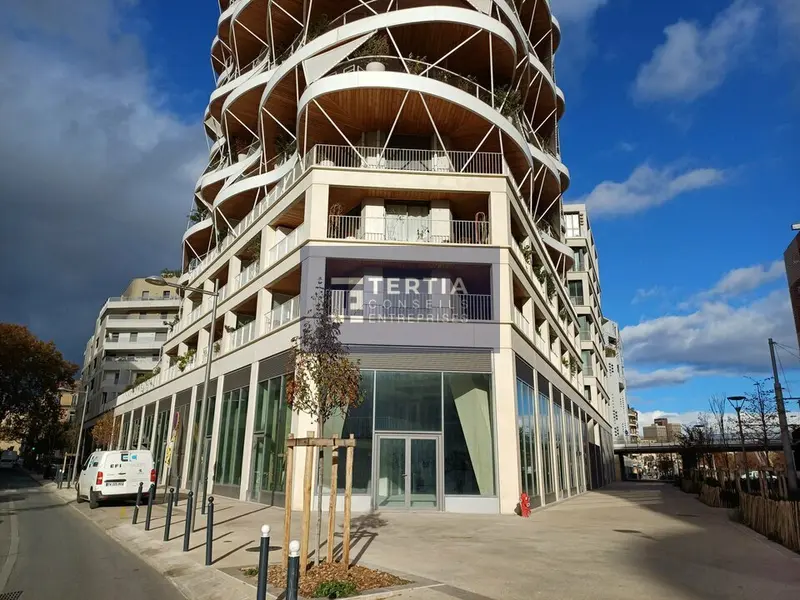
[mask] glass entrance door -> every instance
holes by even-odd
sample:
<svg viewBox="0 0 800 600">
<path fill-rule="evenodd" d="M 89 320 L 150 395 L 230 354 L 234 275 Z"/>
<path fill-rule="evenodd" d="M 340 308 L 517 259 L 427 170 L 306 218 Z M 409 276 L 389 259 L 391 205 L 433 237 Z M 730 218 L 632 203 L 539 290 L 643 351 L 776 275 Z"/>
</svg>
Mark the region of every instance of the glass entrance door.
<svg viewBox="0 0 800 600">
<path fill-rule="evenodd" d="M 377 481 L 375 502 L 376 508 L 437 510 L 441 508 L 441 474 L 440 440 L 438 436 L 396 435 L 378 435 Z"/>
</svg>

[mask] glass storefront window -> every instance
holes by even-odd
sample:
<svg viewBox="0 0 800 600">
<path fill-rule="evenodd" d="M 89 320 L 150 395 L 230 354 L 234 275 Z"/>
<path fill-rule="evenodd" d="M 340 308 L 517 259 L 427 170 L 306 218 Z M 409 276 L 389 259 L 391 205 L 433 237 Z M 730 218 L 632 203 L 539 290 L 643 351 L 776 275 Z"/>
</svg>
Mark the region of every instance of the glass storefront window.
<svg viewBox="0 0 800 600">
<path fill-rule="evenodd" d="M 359 406 L 349 408 L 346 415 L 335 413 L 325 424 L 323 432 L 324 437 L 336 436 L 342 438 L 348 438 L 352 433 L 356 441 L 353 457 L 353 473 L 352 488 L 354 493 L 371 493 L 373 445 L 373 416 L 375 381 L 375 371 L 367 370 L 361 372 L 361 381 L 360 390 L 363 401 Z M 345 490 L 346 476 L 345 464 L 346 450 L 342 448 L 338 452 L 339 467 L 337 473 L 337 489 L 341 491 Z M 324 474 L 324 490 L 329 493 L 331 474 L 330 449 L 325 449 Z"/>
<path fill-rule="evenodd" d="M 130 418 L 123 417 L 122 432 L 120 447 L 123 449 L 128 449 L 128 433 L 130 425 Z"/>
<path fill-rule="evenodd" d="M 518 431 L 522 490 L 531 498 L 537 497 L 539 493 L 536 466 L 536 425 L 534 409 L 534 390 L 526 383 L 518 378 L 517 383 L 517 427 Z"/>
<path fill-rule="evenodd" d="M 153 450 L 155 467 L 159 477 L 161 477 L 164 457 L 167 443 L 169 419 L 169 410 L 165 410 L 158 413 L 156 424 L 156 431 L 155 442 Z"/>
<path fill-rule="evenodd" d="M 214 480 L 216 484 L 225 485 L 239 485 L 241 481 L 241 472 L 248 397 L 248 388 L 244 387 L 224 394 L 223 399 L 219 435 L 217 459 L 214 471 Z"/>
<path fill-rule="evenodd" d="M 133 423 L 133 431 L 132 429 L 130 448 L 138 448 L 138 442 L 141 423 L 141 419 L 136 419 Z"/>
<path fill-rule="evenodd" d="M 558 475 L 558 481 L 559 489 L 562 493 L 566 491 L 567 485 L 565 478 L 564 461 L 563 426 L 563 410 L 561 406 L 558 402 L 553 402 L 553 409 L 554 441 L 555 451 L 556 467 Z M 556 398 L 560 400 L 560 392 L 556 391 Z"/>
<path fill-rule="evenodd" d="M 550 401 L 548 397 L 541 393 L 539 395 L 539 426 L 541 441 L 541 446 L 543 469 L 545 494 L 550 494 L 554 492 L 554 486 L 552 468 L 552 462 L 549 413 L 550 415 Z"/>
<path fill-rule="evenodd" d="M 441 395 L 442 373 L 412 372 L 398 372 L 378 371 L 376 375 L 375 414 L 375 429 L 387 431 L 442 431 L 442 399 Z"/>
<path fill-rule="evenodd" d="M 444 405 L 444 456 L 445 494 L 487 496 L 495 496 L 494 473 L 494 454 L 491 391 L 491 374 L 444 373 L 443 397 Z"/>
<path fill-rule="evenodd" d="M 251 496 L 257 501 L 265 501 L 270 504 L 275 504 L 275 497 L 261 497 L 259 492 L 283 492 L 285 488 L 285 472 L 286 442 L 291 426 L 291 413 L 285 399 L 285 376 L 279 376 L 259 382 L 254 427 L 252 465 Z"/>
<path fill-rule="evenodd" d="M 141 448 L 149 448 L 153 429 L 154 414 L 150 414 L 145 416 L 142 435 L 142 439 Z"/>
</svg>

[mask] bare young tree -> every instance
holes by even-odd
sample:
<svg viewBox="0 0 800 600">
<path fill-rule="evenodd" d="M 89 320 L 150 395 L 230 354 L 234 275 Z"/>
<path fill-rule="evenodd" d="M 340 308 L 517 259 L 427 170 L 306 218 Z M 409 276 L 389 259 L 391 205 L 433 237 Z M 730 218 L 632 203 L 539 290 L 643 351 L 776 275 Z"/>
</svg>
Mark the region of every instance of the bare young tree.
<svg viewBox="0 0 800 600">
<path fill-rule="evenodd" d="M 315 294 L 313 310 L 304 321 L 300 336 L 293 339 L 289 359 L 289 368 L 293 374 L 287 382 L 286 389 L 287 402 L 292 409 L 308 413 L 317 421 L 317 437 L 322 437 L 325 422 L 337 413 L 345 414 L 349 408 L 358 406 L 362 400 L 360 388 L 361 378 L 359 362 L 350 360 L 348 349 L 339 341 L 340 323 L 331 317 L 330 303 L 320 280 Z M 319 564 L 322 524 L 323 480 L 323 448 L 319 447 L 317 466 L 317 539 L 315 557 L 315 564 Z"/>
<path fill-rule="evenodd" d="M 717 432 L 721 437 L 723 445 L 727 444 L 726 429 L 727 420 L 726 415 L 727 401 L 724 395 L 715 394 L 710 397 L 708 401 L 710 411 L 714 421 L 714 424 L 718 431 Z"/>
<path fill-rule="evenodd" d="M 762 447 L 768 467 L 773 467 L 769 457 L 770 442 L 780 430 L 775 397 L 774 392 L 768 384 L 768 380 L 754 382 L 755 393 L 748 394 L 745 403 L 745 409 L 742 414 L 743 427 L 747 436 L 755 441 Z"/>
</svg>

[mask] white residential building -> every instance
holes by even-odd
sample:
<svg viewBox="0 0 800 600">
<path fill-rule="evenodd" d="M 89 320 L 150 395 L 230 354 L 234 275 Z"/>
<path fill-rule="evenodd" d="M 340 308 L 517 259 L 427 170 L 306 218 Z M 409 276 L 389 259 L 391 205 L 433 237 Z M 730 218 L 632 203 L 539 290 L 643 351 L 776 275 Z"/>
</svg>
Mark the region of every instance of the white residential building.
<svg viewBox="0 0 800 600">
<path fill-rule="evenodd" d="M 608 394 L 584 395 L 605 368 L 601 351 L 591 374 L 582 372 L 577 308 L 566 286 L 574 258 L 566 239 L 561 197 L 569 185 L 569 171 L 561 160 L 558 123 L 566 108 L 552 60 L 562 34 L 548 2 L 494 0 L 373 2 L 357 0 L 224 0 L 211 53 L 217 82 L 203 122 L 211 143 L 209 166 L 195 187 L 195 206 L 184 238 L 184 284 L 219 295 L 217 318 L 212 324 L 210 296 L 194 291 L 184 296 L 180 319 L 166 342 L 159 375 L 115 399 L 123 447 L 153 446 L 160 465 L 168 422 L 182 422 L 171 480 L 189 484 L 205 364 L 212 359 L 207 456 L 202 458 L 212 492 L 269 504 L 284 503 L 284 447 L 288 432 L 301 437 L 315 428 L 309 415 L 290 412 L 285 403 L 285 380 L 294 372 L 286 353 L 313 306 L 314 291 L 323 287 L 352 357 L 360 362 L 365 403 L 327 425 L 325 435 L 355 435 L 354 510 L 398 508 L 511 514 L 525 491 L 535 507 L 565 499 L 614 479 Z M 149 440 L 129 424 L 149 420 L 158 423 Z M 303 459 L 297 459 L 293 502 L 300 504 Z"/>
<path fill-rule="evenodd" d="M 603 324 L 603 332 L 606 341 L 605 354 L 608 375 L 606 388 L 609 394 L 612 414 L 612 425 L 615 440 L 622 443 L 635 441 L 638 437 L 638 415 L 628 406 L 626 388 L 623 354 L 623 346 L 617 322 L 606 320 Z"/>
</svg>

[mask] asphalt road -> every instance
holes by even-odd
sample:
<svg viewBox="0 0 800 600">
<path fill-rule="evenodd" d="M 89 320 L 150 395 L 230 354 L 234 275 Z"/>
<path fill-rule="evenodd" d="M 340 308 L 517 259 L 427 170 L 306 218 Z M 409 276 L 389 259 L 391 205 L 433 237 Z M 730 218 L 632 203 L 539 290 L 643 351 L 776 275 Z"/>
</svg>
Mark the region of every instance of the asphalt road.
<svg viewBox="0 0 800 600">
<path fill-rule="evenodd" d="M 25 474 L 16 470 L 0 470 L 0 598 L 15 591 L 23 594 L 9 597 L 21 600 L 185 600 L 184 596 L 169 582 L 140 559 L 129 552 L 55 495 L 46 491 Z"/>
</svg>

